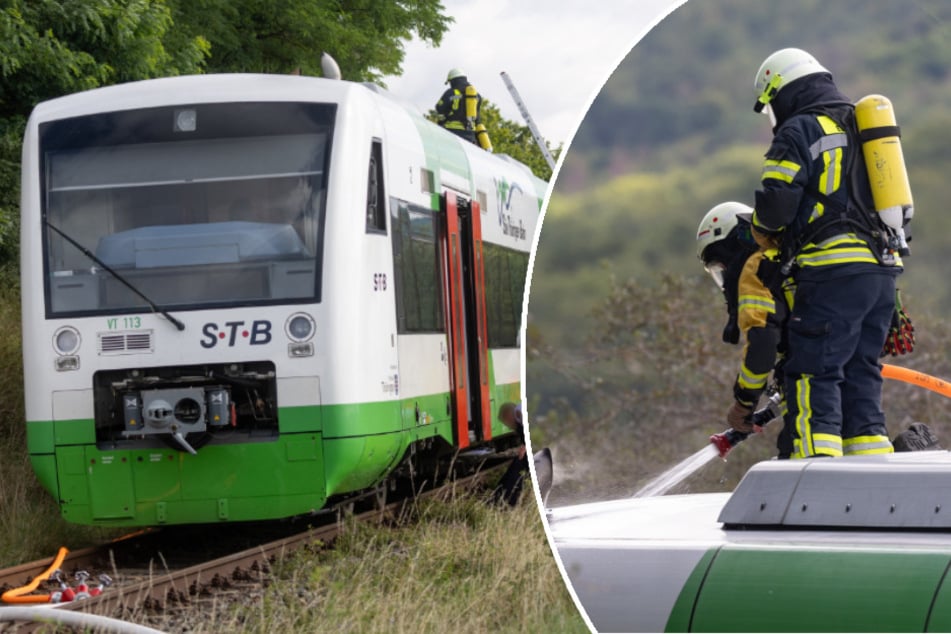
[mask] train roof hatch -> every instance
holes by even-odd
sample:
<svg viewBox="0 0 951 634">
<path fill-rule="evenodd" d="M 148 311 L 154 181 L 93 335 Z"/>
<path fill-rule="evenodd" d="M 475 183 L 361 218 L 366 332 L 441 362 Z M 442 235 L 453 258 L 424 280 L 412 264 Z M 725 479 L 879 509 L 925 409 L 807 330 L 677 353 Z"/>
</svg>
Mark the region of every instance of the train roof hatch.
<svg viewBox="0 0 951 634">
<path fill-rule="evenodd" d="M 875 456 L 854 456 L 830 459 L 776 460 L 759 463 L 749 470 L 723 508 L 718 519 L 727 529 L 754 528 L 758 529 L 790 527 L 800 528 L 899 529 L 951 529 L 951 453 L 944 451 L 918 451 Z"/>
</svg>

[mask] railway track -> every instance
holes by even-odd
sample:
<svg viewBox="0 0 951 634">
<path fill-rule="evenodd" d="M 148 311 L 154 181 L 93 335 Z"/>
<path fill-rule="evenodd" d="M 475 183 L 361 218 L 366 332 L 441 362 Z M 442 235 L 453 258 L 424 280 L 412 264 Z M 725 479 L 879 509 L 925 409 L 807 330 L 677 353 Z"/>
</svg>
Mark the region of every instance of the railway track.
<svg viewBox="0 0 951 634">
<path fill-rule="evenodd" d="M 114 580 L 114 585 L 108 587 L 98 596 L 59 604 L 55 610 L 77 611 L 121 619 L 133 616 L 138 620 L 144 615 L 174 617 L 174 613 L 192 610 L 204 602 L 235 602 L 261 591 L 267 581 L 273 563 L 293 551 L 313 544 L 326 545 L 333 541 L 345 526 L 339 513 L 329 514 L 325 524 L 267 541 L 263 539 L 253 546 L 190 564 L 195 558 L 194 554 L 169 558 L 161 551 L 161 531 L 144 531 L 106 544 L 69 553 L 61 568 L 70 580 L 77 570 L 89 570 L 93 582 L 99 572 L 107 572 Z M 397 517 L 414 501 L 446 494 L 451 490 L 468 490 L 497 475 L 501 467 L 493 467 L 474 474 L 352 516 L 352 521 L 378 523 Z M 52 557 L 0 570 L 0 591 L 24 585 L 51 565 Z M 32 632 L 40 626 L 36 623 L 22 623 L 16 632 Z M 0 621 L 0 632 L 9 624 Z"/>
</svg>

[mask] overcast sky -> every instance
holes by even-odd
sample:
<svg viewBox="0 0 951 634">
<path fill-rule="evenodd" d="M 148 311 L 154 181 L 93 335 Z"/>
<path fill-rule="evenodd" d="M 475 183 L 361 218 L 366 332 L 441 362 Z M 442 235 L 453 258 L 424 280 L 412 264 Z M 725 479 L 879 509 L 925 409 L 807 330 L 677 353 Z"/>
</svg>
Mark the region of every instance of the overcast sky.
<svg viewBox="0 0 951 634">
<path fill-rule="evenodd" d="M 685 0 L 442 0 L 448 14 L 456 19 L 437 50 L 415 40 L 407 44 L 402 77 L 386 77 L 387 87 L 394 93 L 413 102 L 424 112 L 431 108 L 446 87 L 444 83 L 448 69 L 459 66 L 484 97 L 498 105 L 506 118 L 524 123 L 499 74 L 503 70 L 509 75 L 544 137 L 555 146 L 568 140 L 580 121 L 584 111 L 617 64 L 651 25 Z"/>
</svg>

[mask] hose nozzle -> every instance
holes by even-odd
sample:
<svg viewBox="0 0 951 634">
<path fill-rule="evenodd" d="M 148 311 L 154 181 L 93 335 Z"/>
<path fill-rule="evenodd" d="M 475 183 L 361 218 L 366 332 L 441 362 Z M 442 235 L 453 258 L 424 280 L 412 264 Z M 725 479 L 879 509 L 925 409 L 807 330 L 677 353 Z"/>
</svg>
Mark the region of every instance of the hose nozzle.
<svg viewBox="0 0 951 634">
<path fill-rule="evenodd" d="M 710 436 L 709 440 L 718 451 L 721 459 L 726 460 L 726 455 L 740 442 L 748 437 L 749 433 L 740 432 L 731 428 L 723 432 Z"/>
<path fill-rule="evenodd" d="M 726 460 L 726 455 L 740 442 L 748 438 L 751 434 L 731 428 L 723 432 L 710 436 L 709 440 L 717 449 L 721 459 Z M 753 413 L 752 422 L 757 431 L 774 419 L 782 416 L 782 409 L 780 405 L 782 398 L 780 392 L 776 392 L 769 397 L 767 404 L 764 408 Z"/>
</svg>

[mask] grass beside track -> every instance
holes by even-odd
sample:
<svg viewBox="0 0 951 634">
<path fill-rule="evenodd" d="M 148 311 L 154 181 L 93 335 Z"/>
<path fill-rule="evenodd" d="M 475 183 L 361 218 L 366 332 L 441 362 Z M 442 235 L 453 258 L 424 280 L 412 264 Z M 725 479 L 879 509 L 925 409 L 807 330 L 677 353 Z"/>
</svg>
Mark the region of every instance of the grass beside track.
<svg viewBox="0 0 951 634">
<path fill-rule="evenodd" d="M 217 609 L 214 616 L 194 623 L 182 622 L 168 625 L 194 632 L 234 631 L 251 633 L 328 631 L 339 632 L 527 632 L 580 633 L 588 631 L 569 596 L 551 554 L 534 501 L 527 495 L 516 509 L 490 507 L 481 495 L 468 494 L 421 502 L 396 526 L 349 525 L 331 549 L 302 550 L 275 568 L 274 579 L 262 593 L 245 604 Z"/>
<path fill-rule="evenodd" d="M 94 544 L 119 534 L 116 530 L 68 525 L 61 517 L 53 499 L 35 478 L 27 453 L 24 412 L 21 337 L 20 293 L 15 274 L 0 269 L 0 350 L 0 463 L 0 567 L 7 567 L 15 564 L 55 555 L 60 546 L 76 549 Z"/>
</svg>

